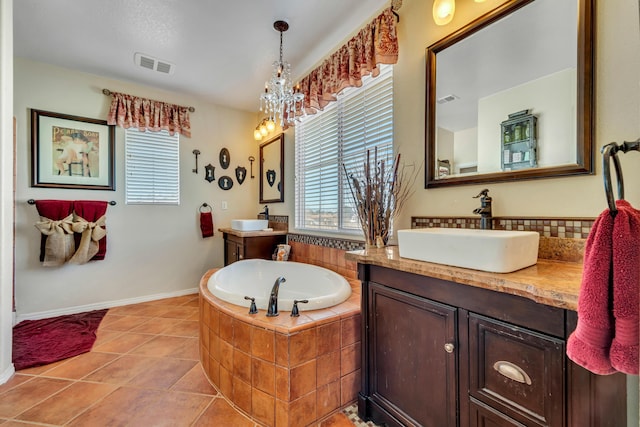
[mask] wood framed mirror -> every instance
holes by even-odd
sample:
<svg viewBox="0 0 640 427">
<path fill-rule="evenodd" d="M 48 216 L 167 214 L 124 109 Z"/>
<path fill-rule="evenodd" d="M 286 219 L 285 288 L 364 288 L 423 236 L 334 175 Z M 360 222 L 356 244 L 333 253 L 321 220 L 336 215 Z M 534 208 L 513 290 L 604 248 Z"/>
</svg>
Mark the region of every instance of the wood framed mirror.
<svg viewBox="0 0 640 427">
<path fill-rule="evenodd" d="M 259 203 L 271 203 L 284 202 L 284 135 L 283 133 L 278 136 L 261 144 L 259 156 L 260 164 L 260 169 L 259 174 L 260 178 L 259 195 Z"/>
<path fill-rule="evenodd" d="M 425 188 L 588 174 L 594 173 L 593 149 L 594 127 L 594 58 L 595 0 L 510 0 L 426 49 Z M 527 128 L 516 119 L 525 115 L 534 116 L 536 128 Z"/>
</svg>

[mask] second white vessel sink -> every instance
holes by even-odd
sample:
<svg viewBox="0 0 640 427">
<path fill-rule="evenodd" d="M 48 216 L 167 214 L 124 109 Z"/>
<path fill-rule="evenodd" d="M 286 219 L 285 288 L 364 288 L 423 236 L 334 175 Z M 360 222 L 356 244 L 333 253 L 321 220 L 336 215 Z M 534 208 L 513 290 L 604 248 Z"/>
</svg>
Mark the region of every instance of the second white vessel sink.
<svg viewBox="0 0 640 427">
<path fill-rule="evenodd" d="M 239 231 L 259 231 L 264 229 L 268 227 L 268 220 L 250 219 L 235 219 L 231 221 L 231 229 Z"/>
<path fill-rule="evenodd" d="M 500 273 L 505 273 L 515 271 L 536 264 L 538 255 L 539 233 L 535 232 L 446 228 L 427 228 L 419 229 L 398 230 L 398 237 L 399 253 L 401 257 L 471 269 Z"/>
</svg>

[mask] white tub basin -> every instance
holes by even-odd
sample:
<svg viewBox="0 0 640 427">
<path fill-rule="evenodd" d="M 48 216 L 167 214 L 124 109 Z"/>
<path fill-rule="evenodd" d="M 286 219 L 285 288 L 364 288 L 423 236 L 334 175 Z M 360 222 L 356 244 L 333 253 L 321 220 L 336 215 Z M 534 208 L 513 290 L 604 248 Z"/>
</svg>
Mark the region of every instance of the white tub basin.
<svg viewBox="0 0 640 427">
<path fill-rule="evenodd" d="M 348 299 L 351 294 L 351 287 L 348 281 L 342 276 L 330 270 L 315 265 L 293 262 L 281 262 L 256 259 L 248 259 L 235 262 L 215 272 L 208 280 L 208 288 L 213 295 L 223 300 L 242 307 L 249 307 L 249 303 L 243 296 L 249 296 L 254 298 L 258 309 L 267 309 L 270 293 L 275 282 L 280 277 L 284 277 L 285 281 L 279 286 L 278 305 L 280 311 L 291 311 L 294 300 L 309 300 L 299 306 L 300 311 L 316 310 L 333 306 L 341 303 Z"/>
<path fill-rule="evenodd" d="M 268 220 L 252 219 L 235 219 L 231 221 L 231 229 L 239 231 L 257 231 L 262 230 L 268 227 Z"/>
<path fill-rule="evenodd" d="M 398 230 L 399 253 L 401 257 L 471 269 L 500 273 L 505 273 L 515 271 L 536 264 L 538 255 L 539 233 L 535 232 L 444 228 Z"/>
</svg>

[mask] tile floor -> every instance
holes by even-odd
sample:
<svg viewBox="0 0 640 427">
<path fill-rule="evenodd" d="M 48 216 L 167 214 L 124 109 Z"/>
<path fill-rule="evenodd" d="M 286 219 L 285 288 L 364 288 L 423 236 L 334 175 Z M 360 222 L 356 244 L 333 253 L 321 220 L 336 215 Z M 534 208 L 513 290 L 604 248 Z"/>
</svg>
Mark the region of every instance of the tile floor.
<svg viewBox="0 0 640 427">
<path fill-rule="evenodd" d="M 0 427 L 35 425 L 45 426 L 184 426 L 249 427 L 260 426 L 233 408 L 209 383 L 203 373 L 198 356 L 198 295 L 178 297 L 109 309 L 98 330 L 97 339 L 91 352 L 48 365 L 19 371 L 6 383 L 0 386 Z M 320 423 L 318 427 L 374 426 L 358 419 L 352 406 Z"/>
</svg>

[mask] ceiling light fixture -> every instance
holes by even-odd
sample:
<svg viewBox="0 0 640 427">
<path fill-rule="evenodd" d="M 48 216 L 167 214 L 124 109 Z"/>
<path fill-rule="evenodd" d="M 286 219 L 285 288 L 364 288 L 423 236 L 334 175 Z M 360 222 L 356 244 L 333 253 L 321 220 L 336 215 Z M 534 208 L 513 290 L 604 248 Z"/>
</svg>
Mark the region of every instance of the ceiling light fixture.
<svg viewBox="0 0 640 427">
<path fill-rule="evenodd" d="M 455 13 L 455 0 L 434 0 L 432 12 L 434 21 L 439 26 L 445 25 L 451 22 Z"/>
<path fill-rule="evenodd" d="M 275 130 L 276 126 L 274 122 L 268 118 L 264 118 L 256 127 L 254 131 L 254 138 L 256 141 L 260 141 L 269 134 Z"/>
<path fill-rule="evenodd" d="M 283 60 L 283 32 L 287 31 L 289 27 L 287 22 L 279 20 L 274 23 L 274 29 L 280 33 L 280 43 L 279 60 L 274 62 L 272 75 L 269 81 L 265 83 L 265 88 L 260 97 L 260 110 L 267 114 L 268 120 L 274 123 L 278 123 L 282 127 L 292 124 L 298 110 L 302 109 L 301 103 L 304 99 L 304 95 L 300 90 L 299 84 L 294 88 L 290 75 L 291 69 L 291 65 Z"/>
</svg>

